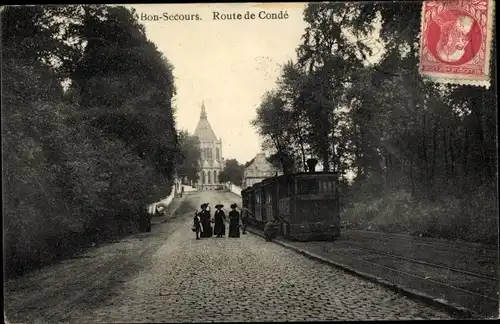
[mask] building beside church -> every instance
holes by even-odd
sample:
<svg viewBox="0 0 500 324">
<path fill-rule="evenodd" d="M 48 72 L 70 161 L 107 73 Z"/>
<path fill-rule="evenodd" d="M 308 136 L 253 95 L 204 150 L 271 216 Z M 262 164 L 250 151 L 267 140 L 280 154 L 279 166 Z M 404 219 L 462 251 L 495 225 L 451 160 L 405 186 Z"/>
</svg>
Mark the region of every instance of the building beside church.
<svg viewBox="0 0 500 324">
<path fill-rule="evenodd" d="M 223 186 L 218 179 L 219 173 L 223 170 L 224 164 L 224 160 L 222 154 L 222 140 L 217 138 L 208 120 L 205 106 L 202 101 L 200 118 L 193 135 L 198 137 L 200 143 L 201 157 L 200 165 L 201 169 L 196 187 L 200 190 L 214 190 Z"/>
<path fill-rule="evenodd" d="M 276 174 L 281 175 L 281 171 L 274 167 L 267 161 L 264 153 L 259 153 L 250 161 L 248 166 L 244 169 L 243 180 L 243 188 L 246 188 L 265 179 L 266 178 L 275 176 Z"/>
</svg>

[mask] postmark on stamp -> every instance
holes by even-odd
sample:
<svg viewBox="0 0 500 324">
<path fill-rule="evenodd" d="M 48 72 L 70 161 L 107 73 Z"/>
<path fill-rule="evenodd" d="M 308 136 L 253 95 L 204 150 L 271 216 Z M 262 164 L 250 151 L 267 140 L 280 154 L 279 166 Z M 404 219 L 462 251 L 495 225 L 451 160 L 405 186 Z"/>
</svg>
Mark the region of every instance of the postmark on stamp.
<svg viewBox="0 0 500 324">
<path fill-rule="evenodd" d="M 494 0 L 438 0 L 436 1 L 424 1 L 423 5 L 420 46 L 420 54 L 419 71 L 424 78 L 431 81 L 444 83 L 473 85 L 490 87 L 490 67 L 494 12 Z"/>
</svg>

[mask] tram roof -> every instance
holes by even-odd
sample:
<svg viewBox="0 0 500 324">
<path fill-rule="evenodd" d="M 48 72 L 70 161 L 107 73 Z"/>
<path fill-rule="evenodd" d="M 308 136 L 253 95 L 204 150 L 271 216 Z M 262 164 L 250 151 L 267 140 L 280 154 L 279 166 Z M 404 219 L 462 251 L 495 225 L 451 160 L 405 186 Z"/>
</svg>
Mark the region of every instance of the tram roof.
<svg viewBox="0 0 500 324">
<path fill-rule="evenodd" d="M 282 181 L 286 179 L 301 178 L 320 178 L 326 176 L 338 176 L 338 172 L 316 172 L 312 173 L 306 172 L 299 172 L 297 173 L 287 174 L 283 175 L 266 178 L 259 182 L 254 184 L 250 187 L 248 187 L 245 189 L 259 188 L 265 185 L 271 184 L 274 181 L 279 180 L 277 181 Z"/>
<path fill-rule="evenodd" d="M 312 173 L 306 172 L 297 172 L 299 173 L 294 173 L 281 175 L 276 177 L 267 178 L 262 181 L 263 182 L 268 182 L 273 180 L 274 179 L 292 178 L 301 177 L 310 177 L 310 178 L 326 176 L 338 176 L 338 172 L 316 172 Z"/>
<path fill-rule="evenodd" d="M 262 187 L 262 182 L 258 182 L 258 183 L 253 184 L 251 188 L 253 189 L 257 189 L 261 187 Z"/>
<path fill-rule="evenodd" d="M 241 191 L 243 192 L 247 191 L 252 190 L 252 186 L 248 186 L 248 187 L 242 189 Z"/>
<path fill-rule="evenodd" d="M 326 176 L 328 175 L 332 176 L 336 176 L 340 175 L 336 172 L 316 172 L 312 173 L 306 172 L 301 172 L 299 173 L 294 173 L 290 175 L 293 177 L 302 177 L 321 176 Z"/>
</svg>

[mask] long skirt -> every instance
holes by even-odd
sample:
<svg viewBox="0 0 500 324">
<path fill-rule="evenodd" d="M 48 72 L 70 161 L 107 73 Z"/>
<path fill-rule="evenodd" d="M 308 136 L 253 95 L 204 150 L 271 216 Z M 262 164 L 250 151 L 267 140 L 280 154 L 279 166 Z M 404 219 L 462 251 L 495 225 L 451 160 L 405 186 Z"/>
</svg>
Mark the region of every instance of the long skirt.
<svg viewBox="0 0 500 324">
<path fill-rule="evenodd" d="M 214 235 L 220 235 L 224 236 L 225 234 L 225 226 L 224 222 L 215 222 L 214 229 Z"/>
<path fill-rule="evenodd" d="M 239 238 L 240 236 L 239 223 L 234 222 L 230 222 L 229 229 L 229 237 Z"/>
<path fill-rule="evenodd" d="M 201 237 L 207 238 L 208 237 L 212 237 L 213 235 L 213 230 L 211 226 L 210 222 L 204 222 L 202 225 L 202 230 Z"/>
</svg>

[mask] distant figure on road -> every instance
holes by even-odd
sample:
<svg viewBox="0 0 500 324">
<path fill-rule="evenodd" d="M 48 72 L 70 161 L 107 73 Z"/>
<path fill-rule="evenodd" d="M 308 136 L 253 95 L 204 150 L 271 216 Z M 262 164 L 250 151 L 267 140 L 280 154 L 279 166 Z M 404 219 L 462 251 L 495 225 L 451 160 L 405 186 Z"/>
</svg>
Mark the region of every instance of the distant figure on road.
<svg viewBox="0 0 500 324">
<path fill-rule="evenodd" d="M 200 234 L 202 230 L 201 222 L 200 219 L 198 211 L 197 213 L 196 211 L 193 222 L 194 221 L 192 230 L 196 233 L 196 239 L 199 240 L 200 238 Z"/>
<path fill-rule="evenodd" d="M 214 234 L 218 237 L 223 237 L 225 234 L 225 226 L 224 222 L 226 217 L 224 211 L 222 210 L 223 206 L 222 204 L 217 204 L 219 205 L 215 205 L 216 210 L 214 214 Z"/>
<path fill-rule="evenodd" d="M 234 203 L 230 206 L 232 210 L 229 213 L 229 221 L 230 219 L 229 228 L 229 237 L 238 238 L 240 237 L 240 229 L 239 231 L 240 223 L 240 215 L 238 211 L 236 209 L 238 204 Z"/>
<path fill-rule="evenodd" d="M 203 238 L 213 237 L 213 231 L 212 227 L 210 223 L 211 221 L 211 217 L 210 213 L 208 209 L 208 203 L 205 203 L 200 206 L 202 210 L 199 214 L 202 227 L 202 231 L 201 236 Z"/>
<path fill-rule="evenodd" d="M 184 187 L 185 186 L 181 185 L 181 190 L 180 197 L 182 197 L 184 192 Z"/>
</svg>

